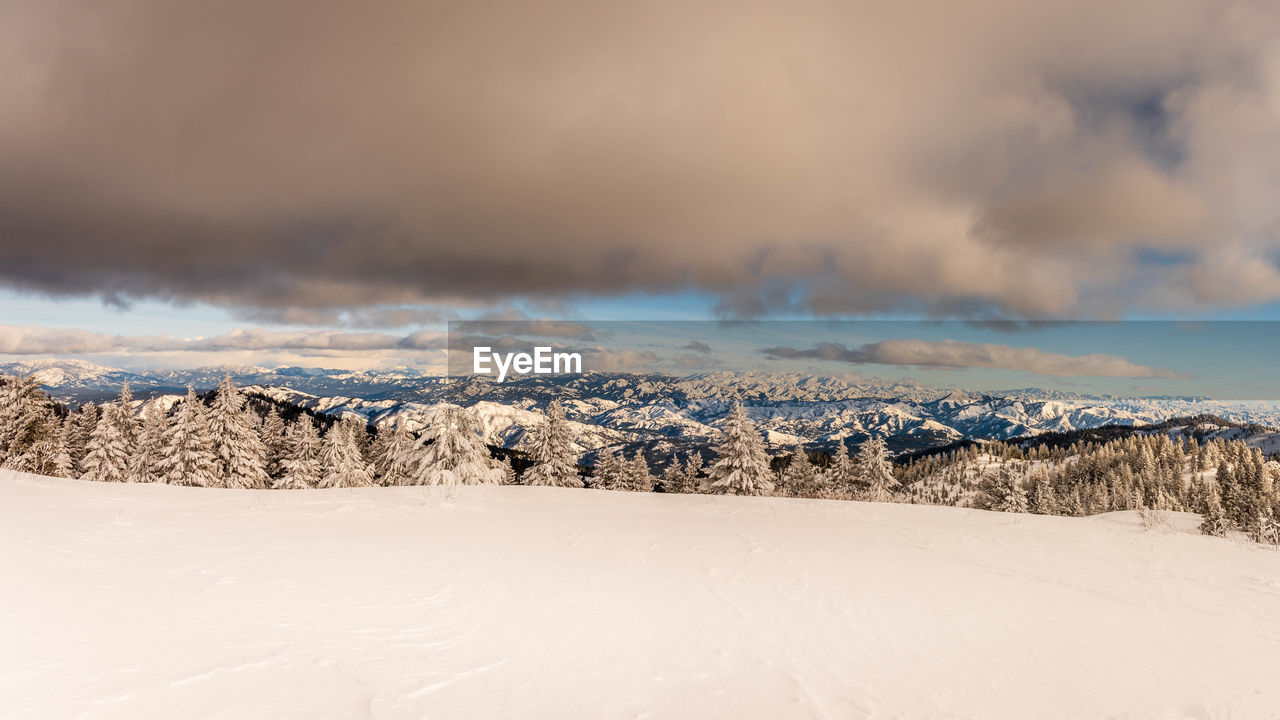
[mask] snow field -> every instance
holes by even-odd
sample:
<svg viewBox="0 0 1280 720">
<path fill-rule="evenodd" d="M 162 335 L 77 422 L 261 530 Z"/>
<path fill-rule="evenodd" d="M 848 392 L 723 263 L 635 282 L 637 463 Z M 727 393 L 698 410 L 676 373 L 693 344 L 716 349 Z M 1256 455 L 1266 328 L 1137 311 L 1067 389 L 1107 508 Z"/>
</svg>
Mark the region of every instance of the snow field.
<svg viewBox="0 0 1280 720">
<path fill-rule="evenodd" d="M 1078 519 L 919 506 L 765 498 L 668 495 L 517 486 L 361 488 L 285 492 L 95 483 L 0 472 L 0 704 L 8 717 L 439 718 L 793 718 L 1280 718 L 1280 552 L 1192 533 L 1195 516 L 1176 516 L 1181 533 L 1145 533 L 1130 512 Z"/>
</svg>

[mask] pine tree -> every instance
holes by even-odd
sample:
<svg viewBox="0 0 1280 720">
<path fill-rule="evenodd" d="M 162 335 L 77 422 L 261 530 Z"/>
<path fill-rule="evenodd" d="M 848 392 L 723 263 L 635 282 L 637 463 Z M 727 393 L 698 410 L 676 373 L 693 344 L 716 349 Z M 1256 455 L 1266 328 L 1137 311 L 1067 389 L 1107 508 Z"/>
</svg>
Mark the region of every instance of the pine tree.
<svg viewBox="0 0 1280 720">
<path fill-rule="evenodd" d="M 703 492 L 703 482 L 699 476 L 704 464 L 703 458 L 700 452 L 696 452 L 689 456 L 681 469 L 681 482 L 678 491 L 683 493 L 696 494 Z"/>
<path fill-rule="evenodd" d="M 34 434 L 35 441 L 24 450 L 0 463 L 0 468 L 56 477 L 68 478 L 73 476 L 71 465 L 65 447 L 66 428 L 51 412 L 44 419 Z"/>
<path fill-rule="evenodd" d="M 634 492 L 652 492 L 655 484 L 647 462 L 642 452 L 637 451 L 631 460 L 626 461 L 623 489 Z"/>
<path fill-rule="evenodd" d="M 1067 514 L 1074 517 L 1083 517 L 1088 514 L 1079 489 L 1077 487 L 1070 496 L 1066 515 Z"/>
<path fill-rule="evenodd" d="M 73 470 L 78 469 L 87 451 L 88 443 L 97 424 L 99 416 L 99 411 L 96 405 L 90 401 L 82 404 L 77 412 L 68 416 L 69 427 L 67 437 L 67 451 Z"/>
<path fill-rule="evenodd" d="M 1202 534 L 1220 537 L 1225 537 L 1227 533 L 1227 522 L 1216 489 L 1210 485 L 1206 499 L 1206 508 L 1199 529 Z"/>
<path fill-rule="evenodd" d="M 548 406 L 543 422 L 531 430 L 527 439 L 527 452 L 534 464 L 525 471 L 523 477 L 524 484 L 534 486 L 582 487 L 583 483 L 578 472 L 567 420 L 559 400 L 553 400 Z"/>
<path fill-rule="evenodd" d="M 997 481 L 1001 498 L 999 503 L 995 509 L 1003 512 L 1022 513 L 1028 512 L 1028 497 L 1017 477 L 1006 469 L 999 474 Z"/>
<path fill-rule="evenodd" d="M 735 402 L 721 429 L 722 441 L 716 448 L 718 457 L 709 470 L 710 488 L 713 493 L 744 495 L 766 495 L 774 490 L 769 459 L 765 452 L 763 440 L 739 402 Z"/>
<path fill-rule="evenodd" d="M 188 387 L 186 398 L 178 404 L 173 420 L 165 431 L 163 452 L 156 466 L 156 474 L 165 484 L 206 487 L 219 485 L 218 469 L 203 405 L 192 387 Z"/>
<path fill-rule="evenodd" d="M 782 484 L 788 496 L 811 498 L 819 496 L 820 491 L 820 480 L 818 470 L 813 464 L 802 446 L 798 446 L 792 454 L 788 464 L 784 471 Z"/>
<path fill-rule="evenodd" d="M 81 464 L 82 476 L 85 480 L 104 482 L 126 482 L 129 462 L 135 448 L 130 444 L 131 412 L 122 404 L 116 403 L 106 407 L 100 420 L 90 438 L 86 454 Z"/>
<path fill-rule="evenodd" d="M 265 449 L 264 461 L 267 474 L 270 478 L 278 478 L 284 473 L 282 462 L 288 452 L 289 444 L 284 421 L 277 409 L 273 407 L 265 416 L 259 429 L 262 442 Z"/>
<path fill-rule="evenodd" d="M 372 472 L 364 459 L 357 437 L 357 432 L 361 430 L 358 423 L 345 420 L 333 424 L 324 436 L 320 456 L 322 468 L 321 478 L 317 486 L 321 488 L 340 488 L 373 486 Z"/>
<path fill-rule="evenodd" d="M 837 497 L 850 498 L 855 495 L 858 476 L 857 466 L 843 442 L 833 457 L 831 464 L 825 473 L 826 484 Z"/>
<path fill-rule="evenodd" d="M 514 485 L 519 484 L 519 478 L 515 470 L 510 456 L 506 456 L 502 462 L 502 484 L 507 485 Z"/>
<path fill-rule="evenodd" d="M 123 383 L 118 405 L 121 412 L 117 417 L 126 446 L 131 450 L 136 449 L 141 429 L 141 422 L 134 412 L 134 403 L 132 391 L 128 383 Z"/>
<path fill-rule="evenodd" d="M 1034 514 L 1051 515 L 1057 514 L 1059 510 L 1056 497 L 1049 479 L 1048 473 L 1041 469 L 1032 475 L 1030 481 L 1030 488 L 1027 494 L 1028 510 Z"/>
<path fill-rule="evenodd" d="M 165 436 L 169 426 L 168 414 L 158 405 L 151 408 L 144 418 L 136 451 L 129 459 L 127 477 L 128 482 L 150 483 L 163 481 L 159 471 L 160 459 L 164 456 Z"/>
<path fill-rule="evenodd" d="M 38 442 L 47 439 L 52 430 L 49 420 L 52 414 L 51 402 L 42 390 L 38 381 L 32 376 L 0 378 L 0 458 L 0 464 L 22 455 Z"/>
<path fill-rule="evenodd" d="M 655 491 L 666 493 L 677 493 L 681 491 L 684 476 L 684 472 L 679 462 L 673 460 L 663 472 L 655 486 Z"/>
<path fill-rule="evenodd" d="M 261 439 L 250 412 L 246 407 L 246 400 L 233 383 L 228 373 L 220 383 L 207 415 L 217 469 L 218 486 L 241 489 L 259 489 L 265 487 L 269 479 L 265 468 L 266 448 Z"/>
<path fill-rule="evenodd" d="M 58 423 L 57 430 L 53 437 L 52 446 L 48 456 L 49 462 L 46 472 L 54 477 L 69 478 L 73 477 L 75 473 L 67 447 L 67 441 L 69 434 L 69 428 L 66 422 Z"/>
<path fill-rule="evenodd" d="M 892 467 L 888 457 L 888 451 L 883 439 L 876 437 L 868 440 L 861 446 L 858 459 L 858 468 L 859 482 L 867 488 L 866 499 L 877 502 L 886 502 L 892 499 L 892 492 L 899 484 L 893 474 Z"/>
<path fill-rule="evenodd" d="M 366 464 L 371 466 L 374 461 L 372 450 L 372 440 L 369 430 L 368 422 L 362 418 L 356 417 L 349 417 L 343 420 L 351 424 L 351 436 Z"/>
<path fill-rule="evenodd" d="M 603 451 L 594 469 L 594 475 L 593 486 L 608 490 L 622 490 L 626 480 L 627 468 L 625 461 L 621 458 L 616 450 Z"/>
<path fill-rule="evenodd" d="M 286 433 L 288 444 L 287 452 L 281 461 L 282 472 L 280 477 L 273 482 L 273 489 L 306 489 L 318 486 L 323 469 L 320 457 L 321 441 L 315 425 L 310 416 L 302 414 L 288 426 Z"/>
<path fill-rule="evenodd" d="M 483 441 L 483 426 L 474 412 L 457 406 L 446 406 L 424 435 L 423 442 L 428 443 L 422 452 L 416 473 L 417 484 L 445 486 L 488 484 L 502 483 L 503 471 L 491 457 Z"/>
<path fill-rule="evenodd" d="M 414 483 L 421 460 L 422 450 L 418 442 L 413 436 L 400 422 L 396 422 L 393 426 L 381 429 L 371 449 L 374 458 L 374 472 L 378 484 L 385 486 L 410 485 Z"/>
</svg>

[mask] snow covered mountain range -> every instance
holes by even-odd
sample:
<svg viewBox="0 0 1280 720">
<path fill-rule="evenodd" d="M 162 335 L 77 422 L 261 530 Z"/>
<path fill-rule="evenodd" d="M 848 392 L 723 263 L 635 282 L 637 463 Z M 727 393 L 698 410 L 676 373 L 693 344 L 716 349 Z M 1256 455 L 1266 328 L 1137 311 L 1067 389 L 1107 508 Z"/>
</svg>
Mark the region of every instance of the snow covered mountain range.
<svg viewBox="0 0 1280 720">
<path fill-rule="evenodd" d="M 199 390 L 212 388 L 226 372 L 239 384 L 275 398 L 334 415 L 356 414 L 378 424 L 400 421 L 413 429 L 425 426 L 442 402 L 472 407 L 481 415 L 492 443 L 515 447 L 546 404 L 556 396 L 564 402 L 577 443 L 585 454 L 610 445 L 662 455 L 704 447 L 715 442 L 717 427 L 735 398 L 742 401 L 775 450 L 803 444 L 812 449 L 858 443 L 872 436 L 884 437 L 895 451 L 926 449 L 965 439 L 1001 439 L 1114 425 L 1141 426 L 1180 416 L 1208 413 L 1236 422 L 1280 427 L 1280 408 L 1274 403 L 1219 401 L 1193 397 L 1127 397 L 1093 396 L 1034 389 L 979 393 L 901 384 L 856 384 L 829 377 L 788 374 L 710 372 L 683 377 L 622 374 L 590 374 L 579 376 L 532 376 L 499 384 L 483 378 L 446 380 L 408 367 L 365 371 L 248 367 L 129 371 L 72 360 L 42 361 L 0 365 L 1 374 L 35 374 L 55 397 L 76 402 L 111 398 L 126 381 L 141 398 L 181 393 L 189 383 Z"/>
</svg>

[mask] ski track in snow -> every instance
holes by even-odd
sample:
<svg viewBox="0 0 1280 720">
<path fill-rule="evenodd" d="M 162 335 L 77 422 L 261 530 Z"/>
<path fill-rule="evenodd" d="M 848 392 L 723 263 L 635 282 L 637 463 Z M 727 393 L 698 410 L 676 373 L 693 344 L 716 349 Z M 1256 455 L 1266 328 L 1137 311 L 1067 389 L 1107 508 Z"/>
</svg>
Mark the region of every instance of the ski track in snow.
<svg viewBox="0 0 1280 720">
<path fill-rule="evenodd" d="M 1195 516 L 1177 516 L 1177 532 L 1144 533 L 1131 512 L 1082 519 L 1014 515 L 948 508 L 769 498 L 685 496 L 528 487 L 469 487 L 449 495 L 420 488 L 254 491 L 102 484 L 0 472 L 0 706 L 5 717 L 423 718 L 792 718 L 1280 718 L 1280 551 L 1194 534 Z"/>
</svg>

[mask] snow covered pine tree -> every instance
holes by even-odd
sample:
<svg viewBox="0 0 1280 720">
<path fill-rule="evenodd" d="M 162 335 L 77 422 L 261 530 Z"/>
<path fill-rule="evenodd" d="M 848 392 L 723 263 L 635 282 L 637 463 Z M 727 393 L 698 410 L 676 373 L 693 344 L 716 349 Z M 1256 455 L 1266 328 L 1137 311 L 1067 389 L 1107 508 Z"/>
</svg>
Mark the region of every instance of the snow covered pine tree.
<svg viewBox="0 0 1280 720">
<path fill-rule="evenodd" d="M 709 469 L 710 487 L 712 493 L 744 495 L 766 495 L 774 490 L 769 458 L 765 452 L 763 440 L 755 426 L 747 416 L 740 402 L 735 402 L 722 427 L 722 441 L 715 449 L 718 457 Z"/>
<path fill-rule="evenodd" d="M 231 488 L 248 489 L 265 488 L 269 479 L 266 470 L 266 448 L 258 432 L 253 418 L 246 406 L 246 400 L 236 387 L 228 374 L 221 381 L 207 415 L 220 486 Z"/>
<path fill-rule="evenodd" d="M 282 475 L 272 484 L 275 489 L 305 489 L 315 487 L 320 481 L 322 470 L 320 458 L 321 441 L 313 421 L 310 416 L 304 413 L 290 424 L 286 433 L 288 441 L 288 450 L 281 461 Z"/>
<path fill-rule="evenodd" d="M 399 421 L 391 426 L 381 428 L 371 451 L 375 457 L 374 470 L 376 479 L 379 484 L 385 486 L 407 485 L 414 484 L 418 467 L 421 461 L 422 448 L 414 437 Z"/>
<path fill-rule="evenodd" d="M 783 486 L 786 490 L 786 494 L 795 497 L 812 498 L 819 497 L 821 480 L 817 469 L 811 461 L 806 450 L 801 446 L 797 446 L 790 459 L 788 464 L 783 473 Z"/>
<path fill-rule="evenodd" d="M 355 433 L 364 431 L 359 423 L 345 420 L 333 424 L 325 434 L 321 452 L 322 475 L 316 487 L 323 488 L 365 487 L 373 485 L 372 473 L 364 458 Z"/>
<path fill-rule="evenodd" d="M 483 441 L 483 428 L 478 417 L 471 410 L 455 406 L 446 406 L 424 436 L 423 441 L 428 443 L 423 450 L 416 475 L 420 484 L 446 486 L 488 484 L 502 484 L 503 470 L 491 457 Z"/>
<path fill-rule="evenodd" d="M 165 433 L 163 450 L 156 468 L 156 475 L 166 484 L 207 487 L 218 486 L 217 468 L 204 407 L 192 387 L 188 387 L 186 398 L 179 403 L 172 422 Z"/>
<path fill-rule="evenodd" d="M 168 415 L 161 406 L 153 406 L 148 411 L 143 421 L 136 450 L 130 458 L 127 472 L 128 481 L 146 483 L 158 482 L 162 480 L 158 473 L 159 462 L 164 452 L 164 436 L 169 426 Z"/>
<path fill-rule="evenodd" d="M 867 499 L 876 502 L 886 502 L 892 499 L 892 489 L 898 486 L 898 482 L 894 476 L 884 440 L 877 436 L 864 442 L 860 449 L 858 463 L 860 481 L 867 489 Z"/>
<path fill-rule="evenodd" d="M 123 388 L 119 401 L 106 407 L 89 440 L 86 454 L 81 463 L 84 480 L 105 482 L 124 482 L 129 478 L 128 469 L 131 458 L 136 450 L 137 426 L 132 411 L 132 395 L 126 383 Z"/>
<path fill-rule="evenodd" d="M 601 452 L 594 468 L 592 486 L 608 490 L 620 490 L 626 478 L 626 463 L 616 450 L 607 450 Z"/>
<path fill-rule="evenodd" d="M 567 421 L 562 407 L 558 399 L 549 403 L 544 421 L 530 431 L 527 442 L 528 453 L 534 464 L 524 472 L 523 479 L 525 485 L 546 486 L 582 487 L 583 483 L 578 473 Z"/>
</svg>

